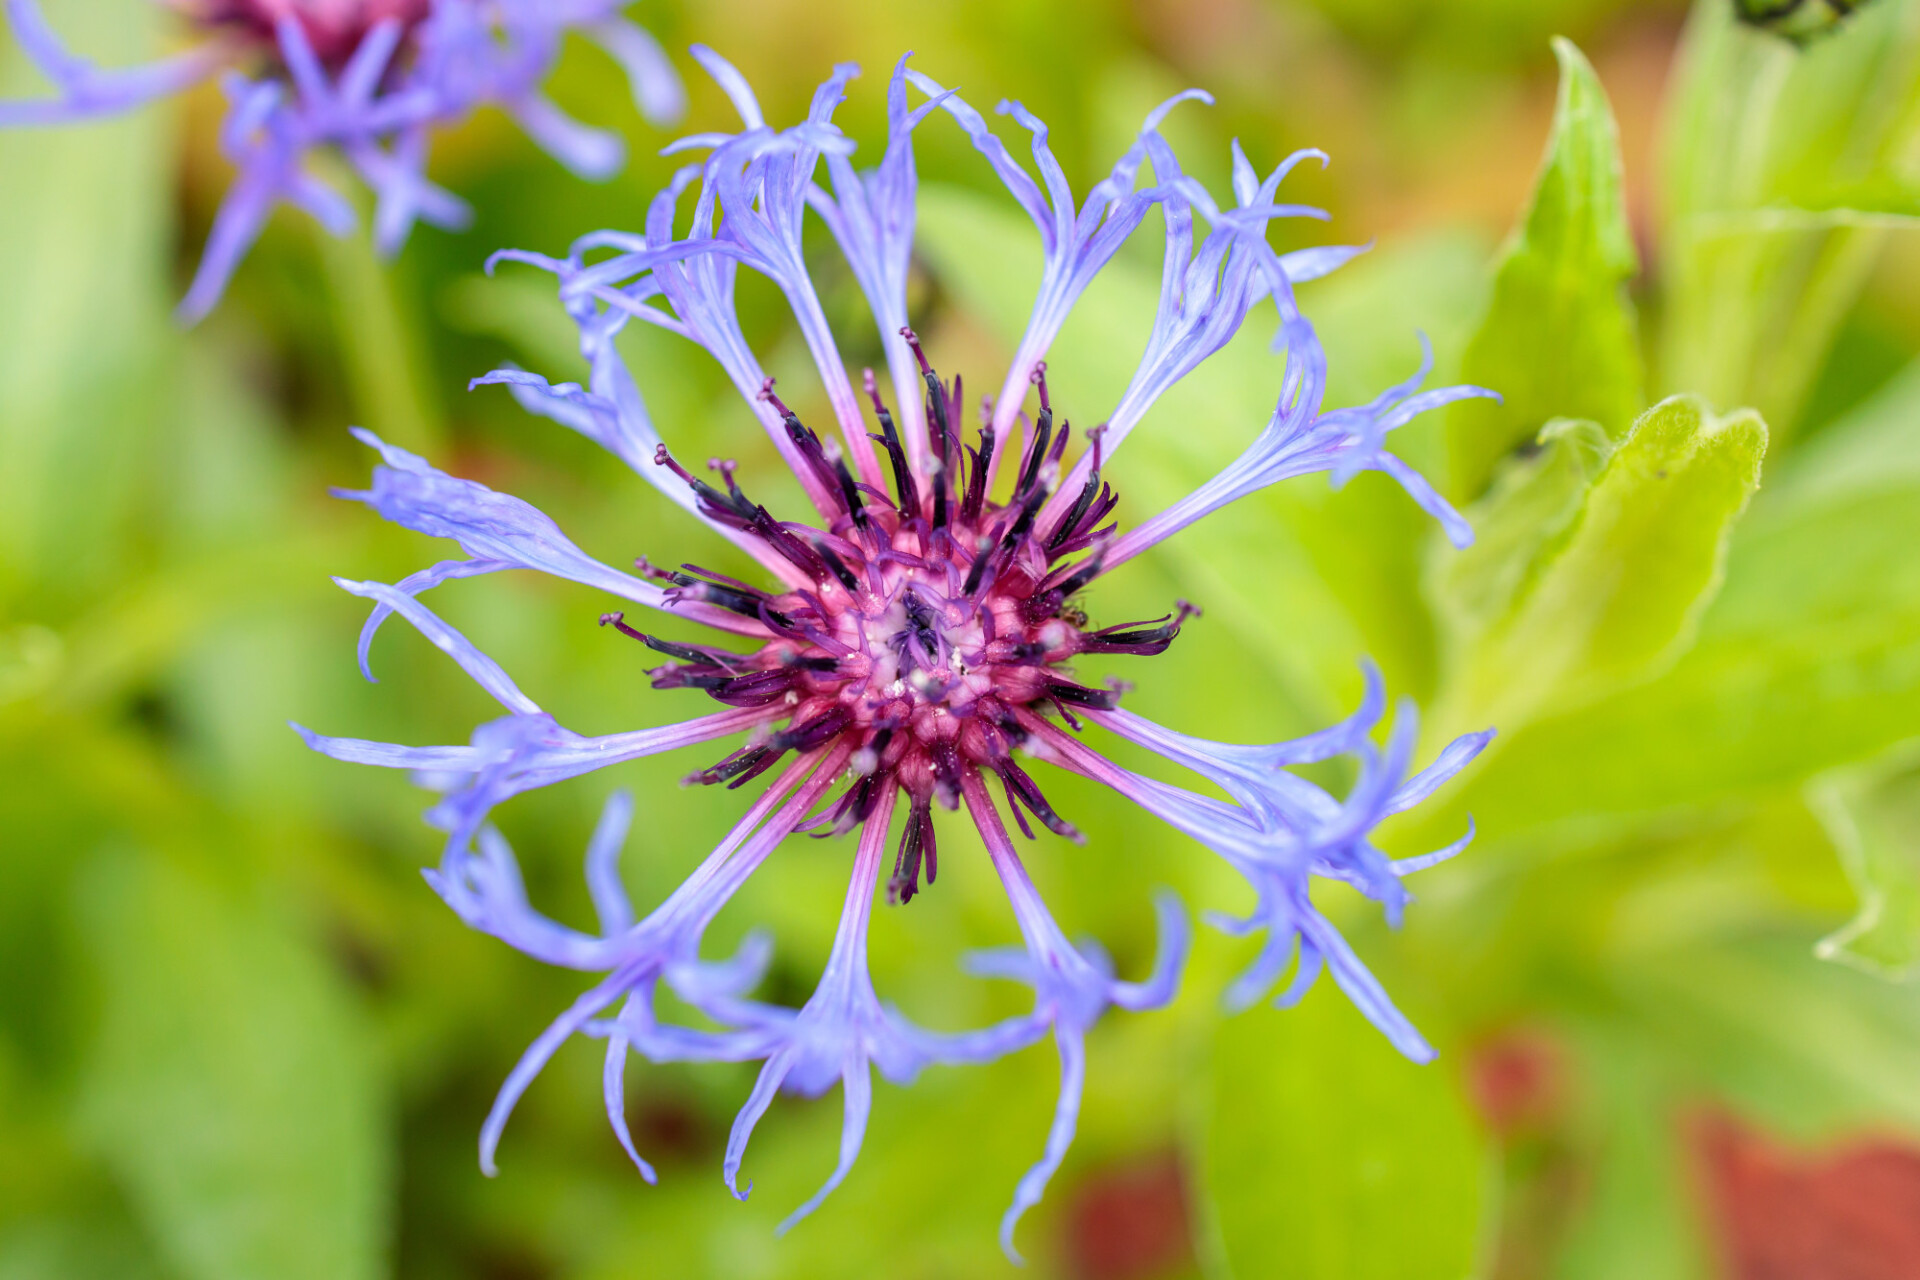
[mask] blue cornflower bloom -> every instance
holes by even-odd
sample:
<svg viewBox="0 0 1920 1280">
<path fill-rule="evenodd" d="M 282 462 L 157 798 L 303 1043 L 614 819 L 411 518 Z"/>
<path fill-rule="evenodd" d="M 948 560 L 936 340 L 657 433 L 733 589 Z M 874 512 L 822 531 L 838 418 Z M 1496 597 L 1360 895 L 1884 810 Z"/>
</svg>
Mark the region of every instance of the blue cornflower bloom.
<svg viewBox="0 0 1920 1280">
<path fill-rule="evenodd" d="M 508 112 L 532 138 L 574 172 L 595 179 L 610 177 L 625 162 L 622 138 L 571 120 L 541 92 L 567 32 L 575 29 L 597 42 L 626 69 L 638 108 L 654 123 L 669 124 L 682 113 L 684 93 L 678 76 L 653 37 L 620 13 L 632 0 L 175 0 L 174 6 L 206 39 L 174 57 L 134 68 L 102 68 L 68 51 L 32 0 L 4 0 L 15 38 L 58 92 L 48 99 L 0 102 L 0 126 L 59 124 L 118 114 L 218 75 L 230 104 L 219 141 L 237 170 L 179 314 L 190 322 L 210 311 L 278 202 L 302 207 L 336 236 L 349 233 L 357 220 L 348 200 L 307 171 L 307 154 L 325 147 L 340 153 L 376 196 L 375 244 L 384 255 L 398 252 L 416 219 L 454 230 L 471 221 L 467 203 L 426 178 L 424 168 L 430 132 L 491 103 Z"/>
<path fill-rule="evenodd" d="M 1419 802 L 1481 751 L 1489 734 L 1463 736 L 1410 777 L 1417 717 L 1402 707 L 1383 751 L 1369 738 L 1386 705 L 1376 672 L 1354 717 L 1301 740 L 1251 747 L 1190 738 L 1121 708 L 1119 690 L 1078 683 L 1066 666 L 1082 654 L 1158 655 L 1194 611 L 1095 629 L 1071 602 L 1107 573 L 1220 506 L 1290 476 L 1387 472 L 1463 546 L 1473 535 L 1458 513 L 1385 447 L 1386 434 L 1427 409 L 1486 392 L 1468 386 L 1420 392 L 1421 374 L 1363 407 L 1323 410 L 1324 354 L 1293 290 L 1354 256 L 1351 247 L 1275 253 L 1264 236 L 1270 220 L 1320 211 L 1274 202 L 1280 180 L 1312 151 L 1292 155 L 1263 180 L 1235 146 L 1232 204 L 1217 202 L 1182 170 L 1157 128 L 1188 91 L 1156 109 L 1110 173 L 1078 202 L 1037 118 L 1015 102 L 999 108 L 1030 134 L 1037 182 L 966 102 L 901 61 L 888 86 L 889 137 L 878 168 L 861 173 L 832 115 L 857 67 L 838 66 L 797 127 L 772 129 L 742 76 L 708 49 L 693 52 L 730 96 L 744 127 L 675 144 L 709 152 L 653 199 L 643 232 L 588 234 L 563 259 L 510 250 L 497 256 L 552 271 L 592 372 L 587 388 L 504 368 L 474 381 L 506 384 L 523 405 L 601 443 L 686 511 L 759 562 L 771 586 L 692 567 L 627 573 L 591 559 L 539 510 L 359 433 L 383 458 L 359 499 L 402 526 L 457 542 L 464 553 L 396 583 L 340 582 L 375 604 L 360 647 L 396 612 L 461 665 L 505 710 L 464 745 L 411 747 L 302 733 L 313 748 L 343 760 L 405 769 L 443 794 L 428 816 L 448 837 L 431 883 L 464 921 L 541 960 L 601 976 L 530 1048 L 504 1085 L 480 1138 L 487 1171 L 509 1111 L 556 1048 L 577 1031 L 607 1040 L 605 1106 L 617 1138 L 651 1181 L 622 1115 L 625 1060 L 756 1060 L 765 1064 L 728 1141 L 724 1179 L 734 1189 L 750 1133 L 778 1091 L 844 1091 L 844 1130 L 836 1170 L 789 1224 L 845 1178 L 869 1116 L 872 1070 L 904 1083 L 926 1064 L 986 1061 L 1051 1035 L 1062 1061 L 1060 1098 L 1042 1156 L 1016 1188 L 1002 1243 L 1061 1162 L 1076 1127 L 1087 1033 L 1107 1008 L 1150 1009 L 1171 1000 L 1189 937 L 1178 900 L 1161 897 L 1159 954 L 1144 981 L 1121 981 L 1097 945 L 1070 943 L 1039 896 L 1007 824 L 1080 838 L 1021 760 L 1045 760 L 1099 781 L 1223 856 L 1255 890 L 1253 915 L 1217 921 L 1231 932 L 1267 931 L 1267 946 L 1228 995 L 1235 1006 L 1256 1000 L 1299 958 L 1285 1001 L 1299 997 L 1323 966 L 1400 1050 L 1421 1061 L 1433 1054 L 1311 900 L 1314 876 L 1348 882 L 1399 920 L 1404 876 L 1465 846 L 1395 862 L 1370 842 L 1380 821 Z M 1045 256 L 1040 290 L 1027 328 L 971 443 L 963 441 L 961 381 L 939 378 L 906 313 L 916 194 L 913 134 L 935 112 L 959 124 L 1038 228 Z M 587 853 L 598 933 L 569 929 L 532 909 L 489 811 L 509 796 L 618 762 L 745 734 L 744 743 L 688 780 L 737 788 L 771 777 L 738 823 L 671 897 L 637 918 L 614 869 L 632 804 L 616 794 Z M 557 725 L 495 662 L 416 598 L 447 579 L 531 568 L 715 630 L 717 644 L 664 639 L 610 611 L 600 620 L 668 660 L 650 670 L 654 688 L 704 690 L 723 709 L 668 727 L 586 738 Z M 971 971 L 1031 986 L 1033 1011 L 976 1031 L 936 1032 L 915 1026 L 876 995 L 865 956 L 869 913 L 882 881 L 889 902 L 908 904 L 939 871 L 937 808 L 965 811 L 1009 900 L 1023 946 L 971 958 Z M 1276 307 L 1283 372 L 1273 415 L 1241 457 L 1190 496 L 1124 535 L 1108 519 L 1119 499 L 1102 478 L 1117 450 L 1162 394 L 1224 345 L 1261 301 Z M 633 320 L 691 339 L 719 362 L 817 510 L 810 521 L 780 519 L 741 490 L 732 463 L 715 459 L 711 482 L 685 468 L 661 440 L 613 339 Z M 768 957 L 764 938 L 719 962 L 700 954 L 705 927 L 784 840 L 799 831 L 857 835 L 840 927 L 816 991 L 798 1010 L 750 998 Z M 1157 207 L 1167 232 L 1160 302 L 1137 373 L 1070 462 L 1072 430 L 1055 416 L 1043 358 L 1087 284 Z M 838 434 L 819 435 L 783 403 L 739 326 L 733 289 L 743 266 L 784 294 L 820 373 Z M 808 213 L 821 218 L 864 292 L 888 358 L 891 407 L 871 369 L 856 383 L 841 359 L 801 246 Z M 1226 800 L 1123 770 L 1088 742 L 1088 724 L 1142 746 L 1219 788 Z M 1357 781 L 1343 801 L 1287 769 L 1344 755 L 1358 757 Z M 662 1023 L 654 1000 L 661 983 L 713 1025 Z M 698 187 L 687 230 L 675 230 L 684 195 Z"/>
</svg>

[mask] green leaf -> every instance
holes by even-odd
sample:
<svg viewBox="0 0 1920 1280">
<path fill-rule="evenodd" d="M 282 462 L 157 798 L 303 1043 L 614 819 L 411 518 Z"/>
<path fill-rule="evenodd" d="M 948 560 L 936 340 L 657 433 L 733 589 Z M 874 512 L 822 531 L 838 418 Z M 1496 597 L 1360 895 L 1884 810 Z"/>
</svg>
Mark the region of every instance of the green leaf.
<svg viewBox="0 0 1920 1280">
<path fill-rule="evenodd" d="M 1616 436 L 1625 430 L 1643 403 L 1643 372 L 1632 309 L 1623 285 L 1639 268 L 1625 209 L 1618 136 L 1607 98 L 1592 68 L 1572 43 L 1554 40 L 1562 74 L 1553 127 L 1531 201 L 1498 263 L 1489 309 L 1464 358 L 1463 378 L 1501 393 L 1502 402 L 1473 401 L 1454 407 L 1449 416 L 1449 484 L 1456 496 L 1469 499 L 1484 489 L 1497 460 L 1554 417 L 1592 418 Z"/>
<path fill-rule="evenodd" d="M 1697 399 L 1677 397 L 1646 411 L 1611 456 L 1563 534 L 1544 542 L 1522 569 L 1511 558 L 1477 585 L 1483 597 L 1506 579 L 1519 582 L 1508 609 L 1456 663 L 1444 688 L 1439 721 L 1453 727 L 1496 725 L 1509 733 L 1541 713 L 1594 700 L 1653 672 L 1689 643 L 1695 623 L 1719 584 L 1729 532 L 1757 485 L 1766 442 L 1766 426 L 1751 412 L 1716 417 Z M 1508 507 L 1531 500 L 1562 503 L 1580 478 L 1577 460 L 1554 465 L 1551 458 L 1578 446 L 1572 436 L 1527 483 L 1502 496 Z M 1502 542 L 1511 544 L 1517 536 L 1503 521 Z"/>
<path fill-rule="evenodd" d="M 1878 395 L 1784 459 L 1735 537 L 1725 589 L 1704 623 L 1703 637 L 1712 642 L 1771 644 L 1816 627 L 1844 623 L 1875 625 L 1920 611 L 1920 558 L 1912 554 L 1920 535 L 1920 365 L 1890 382 Z"/>
<path fill-rule="evenodd" d="M 1581 709 L 1541 720 L 1510 736 L 1480 774 L 1423 817 L 1410 845 L 1432 833 L 1452 831 L 1470 811 L 1493 840 L 1519 839 L 1532 827 L 1577 819 L 1584 822 L 1720 801 L 1799 782 L 1810 774 L 1867 756 L 1908 735 L 1920 720 L 1920 614 L 1832 621 L 1779 634 L 1704 641 L 1662 678 Z"/>
<path fill-rule="evenodd" d="M 104 857 L 83 880 L 82 919 L 86 944 L 98 968 L 105 1000 L 101 1031 L 86 1068 L 81 1111 L 84 1130 L 102 1158 L 116 1172 L 141 1219 L 179 1272 L 205 1280 L 365 1280 L 385 1274 L 391 1170 L 382 1091 L 367 1034 L 328 965 L 278 916 L 242 901 L 157 858 Z"/>
<path fill-rule="evenodd" d="M 1783 457 L 1768 473 L 1766 486 L 1741 534 L 1743 539 L 1821 507 L 1839 507 L 1868 496 L 1900 489 L 1920 488 L 1920 361 L 1916 361 L 1879 388 L 1870 398 Z"/>
<path fill-rule="evenodd" d="M 1882 394 L 1787 457 L 1732 538 L 1724 584 L 1700 623 L 1700 642 L 1660 678 L 1593 706 L 1544 718 L 1507 739 L 1483 772 L 1430 815 L 1441 831 L 1469 808 L 1496 839 L 1575 815 L 1630 814 L 1800 783 L 1814 774 L 1870 757 L 1913 735 L 1920 718 L 1920 520 L 1920 474 L 1913 462 L 1920 430 L 1920 371 L 1895 380 Z"/>
<path fill-rule="evenodd" d="M 1899 225 L 1911 189 L 1910 156 L 1920 121 L 1915 110 L 1920 31 L 1907 4 L 1867 6 L 1840 31 L 1799 53 L 1778 38 L 1739 25 L 1729 4 L 1697 4 L 1682 46 L 1663 130 L 1661 386 L 1704 394 L 1717 402 L 1754 404 L 1782 440 L 1792 433 L 1837 332 L 1866 285 L 1890 225 Z"/>
<path fill-rule="evenodd" d="M 1407 1276 L 1464 1277 L 1472 1273 L 1487 1169 L 1485 1147 L 1453 1075 L 1442 1066 L 1414 1064 L 1400 1057 L 1332 985 L 1324 982 L 1298 1007 L 1281 1013 L 1260 1009 L 1222 1023 L 1213 1047 L 1203 1165 L 1218 1231 L 1233 1274 L 1245 1277 L 1287 1276 L 1292 1280 L 1359 1280 Z"/>
<path fill-rule="evenodd" d="M 1546 549 L 1580 517 L 1593 481 L 1604 468 L 1614 446 L 1603 428 L 1589 420 L 1555 419 L 1537 436 L 1538 452 L 1503 462 L 1489 493 L 1467 513 L 1476 534 L 1474 545 L 1462 550 L 1435 548 L 1428 572 L 1428 593 L 1449 645 L 1457 651 L 1471 646 L 1488 628 L 1507 615 L 1539 567 Z"/>
<path fill-rule="evenodd" d="M 1884 759 L 1822 779 L 1810 788 L 1809 802 L 1820 817 L 1860 898 L 1860 913 L 1844 927 L 1822 939 L 1815 949 L 1820 958 L 1849 963 L 1888 978 L 1911 979 L 1920 969 L 1920 753 L 1911 744 Z"/>
</svg>

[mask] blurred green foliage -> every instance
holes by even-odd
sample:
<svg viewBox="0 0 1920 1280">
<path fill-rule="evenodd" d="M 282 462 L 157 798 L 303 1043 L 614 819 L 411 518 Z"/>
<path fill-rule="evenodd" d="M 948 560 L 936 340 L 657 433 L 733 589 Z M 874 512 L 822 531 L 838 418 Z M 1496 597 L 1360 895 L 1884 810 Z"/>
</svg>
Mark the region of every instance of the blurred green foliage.
<svg viewBox="0 0 1920 1280">
<path fill-rule="evenodd" d="M 1330 404 L 1357 402 L 1412 370 L 1425 329 L 1439 368 L 1509 392 L 1505 406 L 1416 423 L 1396 447 L 1470 503 L 1480 542 L 1458 554 L 1380 477 L 1286 485 L 1227 511 L 1099 590 L 1102 617 L 1150 616 L 1176 594 L 1208 607 L 1132 695 L 1143 713 L 1221 739 L 1270 740 L 1323 724 L 1354 699 L 1362 653 L 1427 709 L 1428 742 L 1493 721 L 1503 732 L 1484 761 L 1393 834 L 1410 850 L 1481 830 L 1458 863 L 1425 874 L 1401 934 L 1342 894 L 1324 903 L 1443 1055 L 1424 1069 L 1402 1062 L 1325 982 L 1299 1009 L 1220 1017 L 1216 996 L 1247 947 L 1204 931 L 1178 1004 L 1097 1031 L 1078 1146 L 1022 1238 L 1036 1275 L 1095 1276 L 1078 1241 L 1118 1171 L 1178 1160 L 1189 1237 L 1132 1275 L 1700 1277 L 1712 1264 L 1685 1118 L 1721 1106 L 1794 1141 L 1920 1129 L 1920 1002 L 1911 988 L 1920 892 L 1912 745 L 1920 730 L 1920 374 L 1912 218 L 1920 153 L 1920 2 L 1882 0 L 1806 51 L 1733 22 L 1730 9 L 1612 2 L 1020 4 L 647 6 L 638 12 L 671 48 L 704 39 L 744 66 L 776 121 L 794 117 L 832 59 L 866 63 L 842 118 L 868 151 L 880 136 L 879 74 L 902 50 L 982 104 L 1017 95 L 1048 120 L 1076 183 L 1100 173 L 1151 103 L 1192 81 L 1219 92 L 1218 109 L 1181 108 L 1168 128 L 1194 172 L 1218 185 L 1233 135 L 1260 161 L 1318 142 L 1336 163 L 1292 181 L 1374 251 L 1300 296 L 1331 352 Z M 603 61 L 570 53 L 554 91 L 568 108 L 638 139 L 633 170 L 605 188 L 572 181 L 491 116 L 449 138 L 438 175 L 477 204 L 473 233 L 421 233 L 392 266 L 283 215 L 207 325 L 182 334 L 167 318 L 225 176 L 210 147 L 211 100 L 82 129 L 0 139 L 0 1277 L 243 1278 L 1000 1275 L 993 1223 L 1042 1136 L 1057 1070 L 1045 1050 L 879 1092 L 863 1159 L 822 1212 L 783 1240 L 770 1229 L 831 1167 L 838 1103 L 780 1101 L 754 1140 L 746 1205 L 719 1186 L 719 1155 L 746 1069 L 633 1068 L 628 1109 L 663 1182 L 645 1187 L 604 1129 L 593 1048 L 567 1048 L 521 1104 L 492 1182 L 474 1168 L 474 1137 L 494 1087 L 577 984 L 462 928 L 417 879 L 436 846 L 407 782 L 310 757 L 282 722 L 399 741 L 464 741 L 482 701 L 428 644 L 390 628 L 368 687 L 351 662 L 360 611 L 325 575 L 399 577 L 434 550 L 325 494 L 369 465 L 342 428 L 358 421 L 540 505 L 601 557 L 714 555 L 607 457 L 463 380 L 507 358 L 559 379 L 583 372 L 545 281 L 477 270 L 495 246 L 554 250 L 588 228 L 633 225 L 667 170 Z M 957 132 L 932 121 L 919 135 L 924 197 L 913 309 L 947 368 L 982 376 L 1017 338 L 1039 263 L 1028 228 Z M 591 592 L 505 576 L 446 589 L 439 606 L 575 729 L 600 733 L 683 714 L 598 627 Z M 1099 935 L 1131 975 L 1151 951 L 1150 887 L 1170 882 L 1196 907 L 1239 908 L 1238 882 L 1201 852 L 1071 780 L 1056 795 L 1091 845 L 1039 844 L 1034 872 L 1069 931 Z M 632 786 L 645 814 L 624 865 L 638 901 L 662 897 L 727 824 L 731 797 L 679 789 L 675 759 L 525 797 L 501 813 L 540 904 L 586 919 L 577 860 L 607 787 Z M 881 989 L 933 1026 L 958 1026 L 1016 1008 L 1014 994 L 958 976 L 959 952 L 1012 937 L 997 891 L 959 841 L 937 892 L 877 916 L 871 948 Z M 1113 468 L 1127 515 L 1153 511 L 1235 455 L 1270 409 L 1276 370 L 1259 321 L 1160 408 Z M 1084 417 L 1111 403 L 1144 339 L 1159 271 L 1147 242 L 1100 280 L 1050 358 L 1060 401 Z M 694 455 L 740 454 L 747 484 L 791 494 L 720 376 L 662 335 L 635 335 L 628 352 L 665 434 Z M 761 922 L 777 933 L 776 996 L 807 991 L 829 942 L 845 846 L 796 841 L 722 920 L 716 945 Z M 128 62 L 163 40 L 160 15 L 126 0 L 48 5 L 92 54 Z M 1513 1038 L 1550 1045 L 1558 1086 L 1519 1129 L 1474 1084 Z M 791 386 L 807 365 L 769 290 L 743 286 L 748 332 Z M 823 293 L 854 362 L 872 359 L 853 280 L 823 265 Z M 1645 162 L 1648 50 L 1672 56 L 1655 183 Z M 1442 173 L 1497 192 L 1512 226 L 1462 211 Z M 717 93 L 693 84 L 694 127 L 727 120 Z M 10 54 L 0 89 L 32 88 Z"/>
</svg>

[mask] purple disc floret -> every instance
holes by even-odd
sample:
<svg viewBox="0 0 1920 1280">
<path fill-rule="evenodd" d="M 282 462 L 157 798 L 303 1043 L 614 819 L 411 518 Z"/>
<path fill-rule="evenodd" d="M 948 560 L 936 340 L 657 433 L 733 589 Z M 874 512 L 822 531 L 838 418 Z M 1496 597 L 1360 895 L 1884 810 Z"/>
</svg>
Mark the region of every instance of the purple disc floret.
<svg viewBox="0 0 1920 1280">
<path fill-rule="evenodd" d="M 1160 617 L 1096 628 L 1078 603 L 1109 572 L 1223 505 L 1288 477 L 1386 472 L 1462 546 L 1472 531 L 1435 491 L 1386 448 L 1388 433 L 1427 409 L 1486 392 L 1472 386 L 1421 391 L 1425 370 L 1366 406 L 1324 409 L 1325 357 L 1293 289 L 1352 258 L 1353 248 L 1270 249 L 1267 223 L 1320 211 L 1275 200 L 1296 153 L 1263 178 L 1235 146 L 1231 202 L 1217 201 L 1182 169 L 1157 128 L 1186 92 L 1154 111 L 1108 175 L 1077 201 L 1039 119 L 1014 102 L 999 108 L 1030 136 L 1032 173 L 962 98 L 901 62 L 888 83 L 889 134 L 877 168 L 861 172 L 832 116 L 857 68 L 837 66 L 798 126 L 771 128 L 743 77 L 708 49 L 693 50 L 740 114 L 739 132 L 698 134 L 674 149 L 705 152 L 652 201 L 643 230 L 586 235 L 563 258 L 511 250 L 495 256 L 552 272 L 592 373 L 586 387 L 503 368 L 474 381 L 505 384 L 522 405 L 598 442 L 760 567 L 753 582 L 692 565 L 623 571 L 591 559 L 539 510 L 361 434 L 383 457 L 360 499 L 403 526 L 458 543 L 463 553 L 394 584 L 341 582 L 376 605 L 361 641 L 397 612 L 458 663 L 504 710 L 463 745 L 410 747 L 302 733 L 314 748 L 342 760 L 408 769 L 442 794 L 428 818 L 448 835 L 432 884 L 465 921 L 542 960 L 597 975 L 596 982 L 533 1045 L 510 1076 L 482 1132 L 487 1170 L 509 1111 L 535 1072 L 576 1031 L 606 1040 L 606 1106 L 615 1135 L 650 1181 L 621 1109 L 626 1057 L 763 1063 L 729 1141 L 723 1174 L 735 1191 L 750 1134 L 779 1089 L 815 1096 L 839 1084 L 845 1104 L 840 1158 L 828 1183 L 787 1221 L 806 1215 L 849 1172 L 867 1127 L 873 1071 L 903 1083 L 928 1064 L 982 1062 L 1051 1036 L 1062 1064 L 1059 1100 L 1041 1157 L 1019 1184 L 1001 1227 L 1004 1246 L 1061 1162 L 1074 1133 L 1086 1064 L 1085 1035 L 1108 1008 L 1151 1009 L 1172 999 L 1188 941 L 1185 913 L 1170 893 L 1159 899 L 1159 956 L 1142 980 L 1121 980 L 1097 944 L 1069 942 L 1043 901 L 1010 829 L 1083 839 L 1045 792 L 1043 762 L 1095 780 L 1221 856 L 1249 882 L 1256 906 L 1246 919 L 1215 918 L 1229 932 L 1266 934 L 1258 959 L 1227 993 L 1235 1007 L 1260 999 L 1293 967 L 1278 1004 L 1297 999 L 1323 967 L 1398 1049 L 1419 1061 L 1434 1053 L 1313 902 L 1315 878 L 1346 882 L 1400 920 L 1406 875 L 1465 847 L 1396 861 L 1372 843 L 1379 822 L 1420 802 L 1484 748 L 1490 732 L 1459 737 L 1416 772 L 1417 715 L 1408 703 L 1377 746 L 1386 693 L 1370 665 L 1362 704 L 1348 720 L 1296 741 L 1244 746 L 1187 736 L 1126 710 L 1119 689 L 1082 684 L 1070 668 L 1083 654 L 1154 656 L 1170 647 L 1197 611 L 1180 601 Z M 964 131 L 1039 230 L 1042 284 L 1010 368 L 968 432 L 961 378 L 943 379 L 907 315 L 916 187 L 913 133 L 938 113 Z M 572 930 L 533 910 L 489 811 L 511 795 L 623 761 L 723 739 L 689 783 L 758 790 L 739 822 L 674 893 L 643 917 L 630 909 L 614 867 L 633 803 L 617 793 L 587 854 L 599 932 Z M 621 603 L 599 621 L 653 657 L 652 686 L 705 694 L 719 709 L 670 727 L 587 738 L 559 726 L 490 658 L 416 599 L 447 579 L 527 568 L 599 588 Z M 971 972 L 1031 987 L 1032 1011 L 976 1031 L 936 1032 L 913 1025 L 875 993 L 865 949 L 875 899 L 905 906 L 953 870 L 938 833 L 963 814 L 1008 899 L 1022 946 L 971 958 Z M 1241 456 L 1188 497 L 1122 534 L 1108 473 L 1122 444 L 1168 389 L 1221 349 L 1262 302 L 1279 315 L 1277 400 Z M 777 515 L 743 489 L 730 460 L 690 467 L 660 438 L 614 339 L 633 321 L 690 339 L 719 363 L 814 508 L 801 519 Z M 851 872 L 839 929 L 815 994 L 797 1010 L 752 998 L 768 949 L 756 936 L 731 960 L 702 957 L 703 930 L 790 834 L 849 837 Z M 1138 369 L 1099 426 L 1076 434 L 1053 399 L 1045 359 L 1088 283 L 1156 210 L 1166 238 L 1160 300 Z M 733 297 L 742 268 L 766 278 L 789 302 L 834 420 L 820 431 L 788 407 L 742 332 Z M 819 218 L 865 295 L 886 360 L 883 376 L 846 367 L 802 249 L 807 221 Z M 1144 748 L 1208 785 L 1194 791 L 1121 768 L 1094 741 L 1099 734 Z M 1342 756 L 1357 761 L 1356 782 L 1341 799 L 1292 770 Z M 653 999 L 662 984 L 711 1024 L 696 1028 L 661 1021 Z M 629 606 L 711 631 L 697 643 L 656 634 Z"/>
</svg>

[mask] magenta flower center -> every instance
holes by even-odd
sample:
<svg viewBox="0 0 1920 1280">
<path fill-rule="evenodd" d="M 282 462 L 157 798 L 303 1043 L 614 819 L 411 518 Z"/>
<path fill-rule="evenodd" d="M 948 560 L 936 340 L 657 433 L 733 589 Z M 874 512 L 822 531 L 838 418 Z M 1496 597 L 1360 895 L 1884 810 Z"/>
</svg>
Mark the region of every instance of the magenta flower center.
<svg viewBox="0 0 1920 1280">
<path fill-rule="evenodd" d="M 1072 722 L 1074 708 L 1112 708 L 1117 695 L 1072 680 L 1066 664 L 1087 653 L 1158 654 L 1175 638 L 1191 607 L 1149 622 L 1091 630 L 1074 597 L 1098 575 L 1116 495 L 1099 479 L 1097 431 L 1093 470 L 1074 503 L 1044 524 L 1040 513 L 1058 481 L 1071 428 L 1055 431 L 1043 373 L 1036 374 L 1041 407 L 1019 457 L 1011 492 L 1003 502 L 987 497 L 995 445 L 991 427 L 983 428 L 978 447 L 961 446 L 957 429 L 961 383 L 947 387 L 927 368 L 930 479 L 916 483 L 890 414 L 867 381 L 896 484 L 890 494 L 856 483 L 842 459 L 767 390 L 764 395 L 784 417 L 789 437 L 838 507 L 825 530 L 778 521 L 740 491 L 731 463 L 714 461 L 725 491 L 686 472 L 662 447 L 656 457 L 694 487 L 705 515 L 760 540 L 808 582 L 773 593 L 692 565 L 674 573 L 642 567 L 675 588 L 675 599 L 704 602 L 757 620 L 773 637 L 752 654 L 670 642 L 631 629 L 617 613 L 604 620 L 678 661 L 651 671 L 655 688 L 694 687 L 729 706 L 778 708 L 786 721 L 690 780 L 741 786 L 787 754 L 844 745 L 856 780 L 818 822 L 841 832 L 863 823 L 887 787 L 898 787 L 910 798 L 909 817 L 888 891 L 897 902 L 912 899 L 923 863 L 929 884 L 938 872 L 931 804 L 955 807 L 966 770 L 998 775 L 1023 829 L 1027 812 L 1058 834 L 1076 836 L 1014 757 L 1036 717 L 1050 708 Z"/>
</svg>

